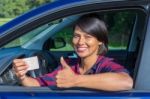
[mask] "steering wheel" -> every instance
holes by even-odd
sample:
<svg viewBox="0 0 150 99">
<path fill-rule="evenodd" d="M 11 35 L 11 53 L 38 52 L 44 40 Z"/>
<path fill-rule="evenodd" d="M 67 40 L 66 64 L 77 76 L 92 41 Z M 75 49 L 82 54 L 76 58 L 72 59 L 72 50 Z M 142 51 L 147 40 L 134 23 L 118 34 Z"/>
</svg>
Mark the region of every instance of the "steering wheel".
<svg viewBox="0 0 150 99">
<path fill-rule="evenodd" d="M 34 53 L 33 56 L 37 56 L 38 57 L 39 65 L 40 66 L 39 69 L 35 70 L 29 72 L 33 72 L 34 71 L 34 73 L 32 73 L 28 74 L 34 77 L 42 76 L 42 75 L 52 72 L 58 65 L 58 63 L 56 59 L 50 52 L 45 50 L 46 51 L 39 51 Z"/>
<path fill-rule="evenodd" d="M 39 69 L 30 71 L 28 71 L 27 75 L 28 75 L 35 78 L 36 77 L 44 75 L 44 74 L 52 72 L 58 65 L 58 63 L 53 55 L 47 51 L 37 51 L 35 52 L 34 52 L 28 56 L 28 57 L 31 56 L 37 56 L 39 61 L 39 67 L 40 65 Z M 9 63 L 7 59 L 5 66 L 6 67 L 8 68 L 3 72 L 4 73 L 0 75 L 0 85 L 20 85 L 20 83 L 18 79 L 13 72 L 12 65 L 12 60 L 18 58 L 26 58 L 27 56 L 24 54 L 20 54 L 22 55 L 19 55 L 15 57 L 11 57 L 9 60 Z"/>
</svg>

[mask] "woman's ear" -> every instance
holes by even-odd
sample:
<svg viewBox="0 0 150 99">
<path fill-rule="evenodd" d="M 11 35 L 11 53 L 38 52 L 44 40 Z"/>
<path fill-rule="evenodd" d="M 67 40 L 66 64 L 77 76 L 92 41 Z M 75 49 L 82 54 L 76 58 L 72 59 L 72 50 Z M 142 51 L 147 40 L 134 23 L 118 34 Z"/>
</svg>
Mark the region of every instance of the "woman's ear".
<svg viewBox="0 0 150 99">
<path fill-rule="evenodd" d="M 103 42 L 100 42 L 99 44 L 99 48 L 98 55 L 102 55 L 106 53 L 107 51 L 108 50 Z"/>
<path fill-rule="evenodd" d="M 99 42 L 99 46 L 101 46 L 103 42 Z"/>
</svg>

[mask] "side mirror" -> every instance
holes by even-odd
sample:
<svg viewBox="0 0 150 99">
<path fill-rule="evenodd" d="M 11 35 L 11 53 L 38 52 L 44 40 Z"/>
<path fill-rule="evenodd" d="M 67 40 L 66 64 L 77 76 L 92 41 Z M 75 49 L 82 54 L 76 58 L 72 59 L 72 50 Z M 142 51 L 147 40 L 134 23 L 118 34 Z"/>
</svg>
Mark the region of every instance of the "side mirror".
<svg viewBox="0 0 150 99">
<path fill-rule="evenodd" d="M 65 40 L 61 37 L 58 37 L 54 38 L 50 38 L 45 42 L 43 46 L 43 50 L 56 49 L 61 48 L 65 46 L 66 46 L 66 44 Z"/>
<path fill-rule="evenodd" d="M 54 43 L 52 44 L 54 44 L 53 48 L 58 49 L 58 48 L 62 48 L 62 47 L 66 46 L 66 44 L 65 40 L 61 37 L 56 37 L 58 38 L 54 38 L 53 41 Z"/>
</svg>

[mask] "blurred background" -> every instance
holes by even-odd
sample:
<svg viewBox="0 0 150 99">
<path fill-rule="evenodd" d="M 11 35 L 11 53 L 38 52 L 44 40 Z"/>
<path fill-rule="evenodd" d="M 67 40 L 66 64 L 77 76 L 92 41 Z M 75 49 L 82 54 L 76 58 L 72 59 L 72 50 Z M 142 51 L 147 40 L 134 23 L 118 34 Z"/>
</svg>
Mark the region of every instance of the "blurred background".
<svg viewBox="0 0 150 99">
<path fill-rule="evenodd" d="M 1 25 L 11 20 L 19 15 L 20 15 L 28 11 L 44 4 L 49 3 L 54 1 L 56 0 L 0 0 L 0 25 Z"/>
</svg>

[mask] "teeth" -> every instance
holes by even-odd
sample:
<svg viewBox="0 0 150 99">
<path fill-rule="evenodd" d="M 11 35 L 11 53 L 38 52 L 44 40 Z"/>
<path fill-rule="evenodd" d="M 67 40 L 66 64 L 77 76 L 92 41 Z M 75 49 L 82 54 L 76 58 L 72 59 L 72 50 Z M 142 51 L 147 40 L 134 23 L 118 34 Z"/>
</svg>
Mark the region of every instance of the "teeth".
<svg viewBox="0 0 150 99">
<path fill-rule="evenodd" d="M 78 51 L 82 51 L 86 50 L 86 48 L 78 48 Z"/>
</svg>

